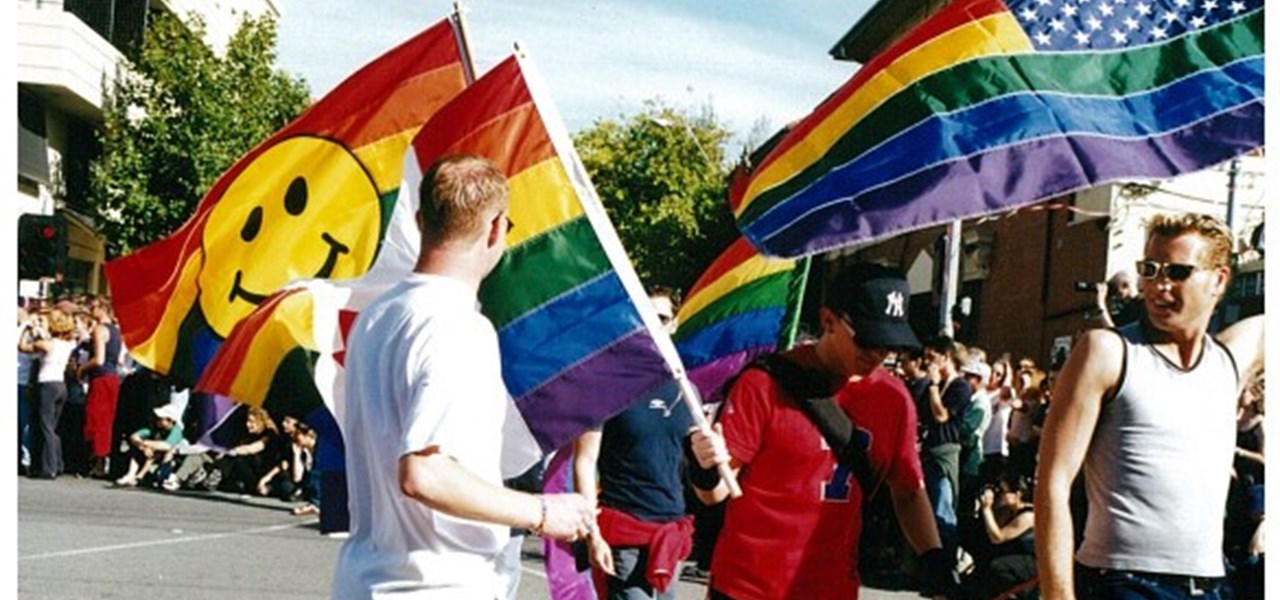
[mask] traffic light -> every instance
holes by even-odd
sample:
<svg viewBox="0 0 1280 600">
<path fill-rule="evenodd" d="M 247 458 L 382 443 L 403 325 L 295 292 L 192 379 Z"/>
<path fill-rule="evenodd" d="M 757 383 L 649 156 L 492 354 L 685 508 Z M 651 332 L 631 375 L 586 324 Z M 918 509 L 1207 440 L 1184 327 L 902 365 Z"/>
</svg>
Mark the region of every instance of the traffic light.
<svg viewBox="0 0 1280 600">
<path fill-rule="evenodd" d="M 44 278 L 59 279 L 64 271 L 66 252 L 66 228 L 64 220 L 55 215 L 24 214 L 19 217 L 18 254 L 18 271 L 20 279 L 38 280 Z"/>
</svg>

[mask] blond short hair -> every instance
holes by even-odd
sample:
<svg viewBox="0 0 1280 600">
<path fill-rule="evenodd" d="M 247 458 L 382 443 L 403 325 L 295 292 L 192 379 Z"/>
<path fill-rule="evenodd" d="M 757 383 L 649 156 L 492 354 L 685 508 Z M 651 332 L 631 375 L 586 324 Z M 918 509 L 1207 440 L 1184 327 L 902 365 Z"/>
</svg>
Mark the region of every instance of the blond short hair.
<svg viewBox="0 0 1280 600">
<path fill-rule="evenodd" d="M 454 154 L 439 158 L 425 173 L 419 191 L 421 201 L 420 218 L 424 234 L 438 243 L 470 238 L 484 231 L 485 223 L 494 213 L 506 210 L 509 200 L 509 189 L 506 176 L 489 160 L 474 155 Z"/>
<path fill-rule="evenodd" d="M 1230 267 L 1234 244 L 1234 235 L 1224 222 L 1209 215 L 1190 213 L 1181 213 L 1177 214 L 1158 214 L 1151 218 L 1147 225 L 1147 239 L 1156 236 L 1172 238 L 1187 234 L 1201 235 L 1209 244 L 1206 258 L 1209 262 L 1208 268 Z"/>
<path fill-rule="evenodd" d="M 75 321 L 69 314 L 59 309 L 54 309 L 49 312 L 49 332 L 52 336 L 62 338 L 69 338 L 75 330 Z"/>
</svg>

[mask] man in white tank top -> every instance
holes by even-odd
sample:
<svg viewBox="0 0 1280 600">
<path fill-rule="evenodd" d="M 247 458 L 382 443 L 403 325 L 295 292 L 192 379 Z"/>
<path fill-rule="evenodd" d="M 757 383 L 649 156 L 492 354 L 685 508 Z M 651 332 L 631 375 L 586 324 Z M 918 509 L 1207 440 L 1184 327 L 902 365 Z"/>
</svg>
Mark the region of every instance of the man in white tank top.
<svg viewBox="0 0 1280 600">
<path fill-rule="evenodd" d="M 1095 329 L 1084 334 L 1064 367 L 1053 392 L 1054 406 L 1043 429 L 1036 496 L 1036 550 L 1042 596 L 1048 600 L 1077 598 L 1182 597 L 1217 598 L 1222 575 L 1222 521 L 1234 447 L 1234 413 L 1240 388 L 1263 368 L 1263 316 L 1243 320 L 1214 337 L 1206 335 L 1212 313 L 1228 288 L 1233 235 L 1223 223 L 1209 216 L 1189 215 L 1156 215 L 1148 225 L 1144 257 L 1137 265 L 1147 317 L 1119 330 Z M 1073 547 L 1073 522 L 1069 506 L 1070 486 L 1083 465 L 1089 509 L 1084 541 L 1078 551 Z"/>
</svg>

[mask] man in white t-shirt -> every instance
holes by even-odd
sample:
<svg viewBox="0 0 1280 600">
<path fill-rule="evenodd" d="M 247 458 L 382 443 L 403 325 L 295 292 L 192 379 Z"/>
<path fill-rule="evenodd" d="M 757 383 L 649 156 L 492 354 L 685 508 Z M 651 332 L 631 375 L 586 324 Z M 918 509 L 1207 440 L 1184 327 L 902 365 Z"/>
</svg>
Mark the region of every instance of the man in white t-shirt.
<svg viewBox="0 0 1280 600">
<path fill-rule="evenodd" d="M 477 308 L 477 287 L 501 258 L 509 226 L 507 181 L 488 160 L 456 154 L 440 159 L 424 174 L 419 215 L 423 246 L 413 273 L 363 310 L 352 328 L 347 345 L 346 384 L 347 405 L 343 419 L 351 513 L 351 535 L 340 550 L 331 593 L 335 600 L 376 599 L 493 599 L 503 596 L 497 561 L 512 527 L 526 528 L 548 537 L 573 541 L 595 528 L 595 507 L 579 494 L 532 495 L 503 488 L 501 478 L 502 433 L 509 401 L 502 379 L 496 331 Z"/>
</svg>

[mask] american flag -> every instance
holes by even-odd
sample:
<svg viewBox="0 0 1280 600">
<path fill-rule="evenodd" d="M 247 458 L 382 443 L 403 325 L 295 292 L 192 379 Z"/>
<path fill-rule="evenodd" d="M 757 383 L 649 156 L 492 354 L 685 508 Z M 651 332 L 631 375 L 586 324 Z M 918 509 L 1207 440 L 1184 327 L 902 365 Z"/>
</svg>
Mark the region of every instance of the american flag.
<svg viewBox="0 0 1280 600">
<path fill-rule="evenodd" d="M 1253 11 L 1262 5 L 1262 0 L 1006 0 L 1007 5 L 1038 50 L 1073 51 L 1093 51 L 1123 48 L 1150 43 L 1158 43 L 1186 32 L 1199 30 Z"/>
</svg>

